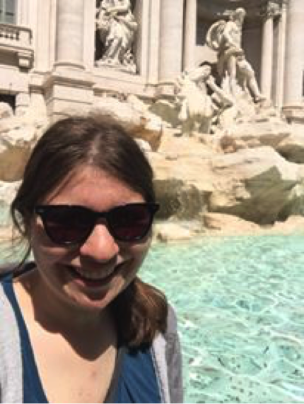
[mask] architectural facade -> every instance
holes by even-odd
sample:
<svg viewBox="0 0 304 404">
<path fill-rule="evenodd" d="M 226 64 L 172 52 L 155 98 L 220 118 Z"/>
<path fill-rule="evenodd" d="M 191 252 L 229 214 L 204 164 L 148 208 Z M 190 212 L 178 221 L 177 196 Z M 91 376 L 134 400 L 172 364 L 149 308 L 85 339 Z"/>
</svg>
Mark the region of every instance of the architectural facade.
<svg viewBox="0 0 304 404">
<path fill-rule="evenodd" d="M 206 45 L 206 34 L 211 25 L 219 19 L 227 19 L 238 6 L 246 9 L 246 17 L 243 28 L 243 47 L 250 63 L 253 67 L 262 93 L 278 107 L 282 109 L 291 121 L 304 120 L 303 82 L 304 62 L 304 41 L 302 37 L 304 18 L 304 0 L 298 0 L 98 0 L 0 0 L 0 100 L 11 103 L 17 114 L 22 114 L 29 106 L 43 108 L 52 119 L 68 109 L 82 109 L 92 105 L 98 98 L 109 94 L 132 93 L 149 100 L 172 96 L 175 78 L 183 71 L 199 66 L 203 62 L 216 63 L 216 53 Z M 107 7 L 118 7 L 116 12 L 108 12 Z M 106 17 L 102 21 L 104 11 Z"/>
</svg>

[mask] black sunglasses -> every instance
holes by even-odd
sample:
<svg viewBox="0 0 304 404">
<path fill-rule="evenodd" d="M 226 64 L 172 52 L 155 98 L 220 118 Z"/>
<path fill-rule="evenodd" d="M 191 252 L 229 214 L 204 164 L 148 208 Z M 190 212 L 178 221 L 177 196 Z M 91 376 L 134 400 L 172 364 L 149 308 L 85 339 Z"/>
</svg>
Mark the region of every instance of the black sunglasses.
<svg viewBox="0 0 304 404">
<path fill-rule="evenodd" d="M 159 205 L 155 203 L 132 203 L 116 207 L 106 212 L 97 212 L 83 206 L 63 205 L 42 205 L 36 206 L 34 210 L 37 215 L 41 217 L 45 231 L 49 238 L 56 244 L 62 245 L 83 244 L 93 230 L 98 220 L 103 219 L 106 223 L 109 232 L 116 240 L 124 242 L 133 242 L 142 240 L 148 233 L 151 227 L 155 213 L 159 210 Z"/>
</svg>

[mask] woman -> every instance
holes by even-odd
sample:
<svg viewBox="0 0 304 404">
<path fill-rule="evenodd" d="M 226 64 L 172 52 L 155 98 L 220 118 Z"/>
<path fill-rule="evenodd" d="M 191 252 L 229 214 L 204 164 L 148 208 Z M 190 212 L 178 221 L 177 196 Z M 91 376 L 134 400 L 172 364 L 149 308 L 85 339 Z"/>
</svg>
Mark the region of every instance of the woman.
<svg viewBox="0 0 304 404">
<path fill-rule="evenodd" d="M 23 181 L 11 207 L 13 222 L 27 244 L 27 251 L 23 261 L 14 272 L 10 271 L 3 277 L 0 289 L 0 364 L 0 397 L 2 402 L 174 402 L 182 400 L 180 354 L 174 314 L 162 293 L 139 279 L 137 273 L 150 247 L 152 222 L 158 207 L 155 201 L 152 170 L 146 158 L 134 140 L 118 125 L 94 118 L 71 117 L 58 122 L 49 128 L 38 142 L 25 169 Z M 25 263 L 32 250 L 34 262 Z"/>
</svg>

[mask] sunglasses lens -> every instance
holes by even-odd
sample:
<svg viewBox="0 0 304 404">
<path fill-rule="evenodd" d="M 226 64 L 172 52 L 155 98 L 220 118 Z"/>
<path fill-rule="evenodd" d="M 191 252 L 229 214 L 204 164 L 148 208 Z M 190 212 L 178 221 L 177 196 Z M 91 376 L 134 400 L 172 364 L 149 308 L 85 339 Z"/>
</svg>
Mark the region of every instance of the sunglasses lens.
<svg viewBox="0 0 304 404">
<path fill-rule="evenodd" d="M 93 220 L 93 224 L 89 212 L 78 207 L 52 206 L 50 209 L 45 211 L 42 217 L 46 232 L 53 241 L 59 244 L 70 244 L 77 243 L 85 239 L 90 232 L 94 224 L 94 218 Z"/>
<path fill-rule="evenodd" d="M 127 242 L 137 241 L 143 239 L 148 233 L 151 227 L 154 215 L 158 209 L 158 204 L 140 203 L 135 203 L 114 208 L 107 212 L 94 212 L 87 208 L 80 206 L 54 205 L 40 206 L 36 206 L 36 213 L 41 216 L 46 233 L 53 242 L 62 245 L 75 244 L 84 242 L 90 234 L 96 224 L 98 219 L 105 220 L 109 231 L 115 239 Z"/>
<path fill-rule="evenodd" d="M 152 222 L 154 211 L 150 205 L 144 204 L 132 204 L 116 208 L 111 211 L 109 217 L 109 225 L 112 231 L 114 237 L 122 241 L 132 241 L 139 240 L 145 237 L 150 229 Z"/>
</svg>

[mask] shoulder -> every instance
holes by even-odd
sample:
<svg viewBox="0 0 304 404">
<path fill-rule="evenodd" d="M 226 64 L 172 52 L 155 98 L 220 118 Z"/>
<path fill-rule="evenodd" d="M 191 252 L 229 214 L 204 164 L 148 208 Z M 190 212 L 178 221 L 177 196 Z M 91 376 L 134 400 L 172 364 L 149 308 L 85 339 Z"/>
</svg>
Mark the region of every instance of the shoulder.
<svg viewBox="0 0 304 404">
<path fill-rule="evenodd" d="M 22 268 L 26 268 L 29 264 L 25 264 L 23 267 L 19 267 L 19 266 L 18 262 L 9 262 L 11 263 L 1 264 L 0 265 L 0 282 L 5 278 L 9 275 L 11 275 L 12 278 L 13 276 L 13 274 L 21 272 L 24 269 Z"/>
<path fill-rule="evenodd" d="M 168 368 L 169 374 L 175 374 L 173 373 L 179 374 L 180 371 L 181 373 L 182 361 L 181 347 L 179 335 L 177 328 L 177 318 L 174 310 L 170 305 L 169 307 L 167 323 L 167 328 L 166 332 L 164 336 L 166 343 L 166 360 Z"/>
<path fill-rule="evenodd" d="M 9 325 L 14 324 L 14 313 L 8 298 L 7 297 L 3 287 L 3 282 L 0 282 L 0 319 L 1 317 L 0 326 L 0 353 L 2 352 L 5 346 L 10 340 L 6 341 L 6 337 L 9 336 L 9 332 L 13 328 Z"/>
<path fill-rule="evenodd" d="M 167 334 L 167 336 L 178 333 L 177 332 L 177 317 L 174 308 L 170 305 L 168 305 L 167 325 L 167 329 L 165 333 L 165 337 Z"/>
<path fill-rule="evenodd" d="M 14 267 L 14 265 L 12 264 L 8 264 L 2 265 L 1 263 L 0 268 L 0 279 L 8 273 L 12 271 Z"/>
<path fill-rule="evenodd" d="M 180 343 L 177 328 L 177 318 L 173 307 L 169 305 L 168 307 L 167 326 L 166 332 L 157 336 L 154 341 L 152 350 L 154 358 L 154 362 L 163 402 L 183 402 L 182 366 L 182 360 Z"/>
<path fill-rule="evenodd" d="M 3 285 L 0 281 L 0 319 L 1 317 L 0 326 L 0 361 L 1 365 L 0 370 L 0 402 L 22 402 L 22 366 L 20 338 L 15 314 L 3 288 Z"/>
</svg>

